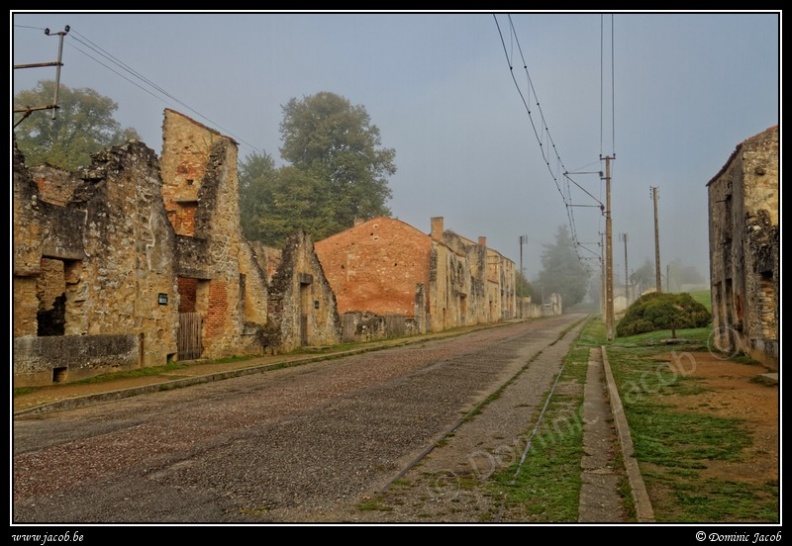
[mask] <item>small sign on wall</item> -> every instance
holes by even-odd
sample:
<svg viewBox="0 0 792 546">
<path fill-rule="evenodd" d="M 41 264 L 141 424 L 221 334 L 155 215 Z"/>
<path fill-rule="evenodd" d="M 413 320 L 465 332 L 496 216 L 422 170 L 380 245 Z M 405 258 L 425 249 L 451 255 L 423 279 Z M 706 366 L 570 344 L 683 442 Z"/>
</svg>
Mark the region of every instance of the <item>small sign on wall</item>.
<svg viewBox="0 0 792 546">
<path fill-rule="evenodd" d="M 158 296 L 158 304 L 161 305 L 167 305 L 168 303 L 168 294 L 166 293 L 159 293 Z"/>
</svg>

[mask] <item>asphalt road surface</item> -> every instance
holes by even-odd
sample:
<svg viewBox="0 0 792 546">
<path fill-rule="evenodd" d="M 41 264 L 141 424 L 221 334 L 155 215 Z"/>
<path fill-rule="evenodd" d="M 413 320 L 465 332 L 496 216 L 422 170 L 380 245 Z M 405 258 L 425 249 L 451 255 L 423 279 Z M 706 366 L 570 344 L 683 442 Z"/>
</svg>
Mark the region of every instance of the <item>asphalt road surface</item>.
<svg viewBox="0 0 792 546">
<path fill-rule="evenodd" d="M 90 406 L 73 410 L 15 417 L 13 439 L 13 523 L 249 523 L 365 520 L 365 515 L 351 516 L 362 499 L 386 487 L 424 455 L 485 398 L 530 367 L 533 405 L 538 404 L 557 371 L 571 336 L 568 332 L 584 315 L 566 315 L 477 331 L 463 336 L 395 348 Z M 528 422 L 515 424 L 522 433 L 530 426 Z M 493 434 L 490 425 L 481 428 L 481 434 Z M 534 411 L 526 405 L 525 416 Z"/>
</svg>

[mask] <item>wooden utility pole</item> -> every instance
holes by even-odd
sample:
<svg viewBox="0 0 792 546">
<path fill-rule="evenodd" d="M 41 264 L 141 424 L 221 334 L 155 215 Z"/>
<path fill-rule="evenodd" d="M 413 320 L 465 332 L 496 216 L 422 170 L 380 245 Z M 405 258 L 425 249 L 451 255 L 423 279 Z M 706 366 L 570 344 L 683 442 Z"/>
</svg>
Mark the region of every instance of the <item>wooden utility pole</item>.
<svg viewBox="0 0 792 546">
<path fill-rule="evenodd" d="M 655 246 L 655 258 L 656 280 L 656 291 L 661 294 L 662 290 L 662 281 L 660 257 L 659 234 L 658 209 L 658 187 L 652 186 L 652 193 L 654 212 L 654 224 Z"/>
<path fill-rule="evenodd" d="M 606 296 L 607 289 L 606 286 L 606 260 L 604 239 L 605 237 L 604 233 L 601 233 L 601 240 L 600 244 L 601 256 L 601 303 L 600 301 L 601 309 L 601 313 L 604 321 L 607 313 Z"/>
<path fill-rule="evenodd" d="M 52 66 L 56 67 L 55 89 L 54 91 L 53 104 L 33 106 L 26 106 L 14 109 L 12 113 L 21 113 L 24 115 L 14 124 L 14 128 L 35 111 L 48 110 L 52 110 L 52 120 L 56 119 L 56 112 L 59 107 L 59 95 L 60 77 L 62 62 L 63 40 L 71 28 L 67 25 L 63 31 L 54 33 L 50 32 L 49 27 L 44 30 L 45 35 L 50 36 L 59 36 L 58 58 L 57 61 L 51 62 L 38 63 L 14 65 L 14 69 L 19 69 L 48 67 Z"/>
<path fill-rule="evenodd" d="M 630 301 L 629 284 L 628 268 L 627 255 L 627 246 L 628 234 L 623 232 L 620 236 L 620 240 L 624 242 L 624 249 L 625 271 L 625 296 L 628 306 Z"/>
<path fill-rule="evenodd" d="M 606 241 L 606 334 L 609 341 L 614 339 L 614 318 L 613 295 L 613 260 L 612 237 L 611 200 L 611 186 L 610 165 L 611 157 L 606 155 L 605 161 L 606 201 L 606 233 L 605 237 Z"/>
</svg>

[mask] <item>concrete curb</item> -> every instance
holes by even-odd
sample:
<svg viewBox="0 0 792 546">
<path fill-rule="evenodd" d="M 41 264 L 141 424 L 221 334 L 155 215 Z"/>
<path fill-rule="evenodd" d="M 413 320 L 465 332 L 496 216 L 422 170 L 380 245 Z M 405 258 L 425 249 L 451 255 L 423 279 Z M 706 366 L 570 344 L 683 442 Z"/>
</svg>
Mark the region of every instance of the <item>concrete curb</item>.
<svg viewBox="0 0 792 546">
<path fill-rule="evenodd" d="M 625 466 L 636 510 L 636 517 L 639 522 L 655 522 L 654 512 L 636 459 L 634 455 L 634 447 L 629 428 L 615 381 L 613 377 L 605 347 L 601 346 L 603 363 L 614 422 L 620 442 Z"/>
</svg>

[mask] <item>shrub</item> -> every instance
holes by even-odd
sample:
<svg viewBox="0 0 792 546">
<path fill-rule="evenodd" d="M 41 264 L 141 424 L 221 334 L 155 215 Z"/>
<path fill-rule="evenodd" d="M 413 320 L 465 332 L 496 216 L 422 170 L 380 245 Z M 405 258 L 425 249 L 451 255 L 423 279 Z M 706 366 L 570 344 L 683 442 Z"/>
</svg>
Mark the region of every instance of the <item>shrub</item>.
<svg viewBox="0 0 792 546">
<path fill-rule="evenodd" d="M 616 331 L 618 337 L 629 336 L 652 331 L 676 328 L 697 328 L 707 326 L 711 320 L 711 315 L 705 306 L 694 300 L 689 293 L 658 293 L 654 292 L 640 297 L 629 307 L 625 315 L 618 323 Z"/>
</svg>

